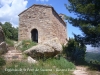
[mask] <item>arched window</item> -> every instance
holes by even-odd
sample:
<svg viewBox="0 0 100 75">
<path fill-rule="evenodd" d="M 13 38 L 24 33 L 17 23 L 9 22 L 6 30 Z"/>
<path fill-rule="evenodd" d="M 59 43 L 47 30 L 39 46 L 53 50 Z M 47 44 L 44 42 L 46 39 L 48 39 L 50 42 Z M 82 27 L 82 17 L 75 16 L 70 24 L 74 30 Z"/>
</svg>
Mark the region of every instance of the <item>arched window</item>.
<svg viewBox="0 0 100 75">
<path fill-rule="evenodd" d="M 37 29 L 32 29 L 31 32 L 31 37 L 32 41 L 39 43 L 38 42 L 38 33 Z"/>
</svg>

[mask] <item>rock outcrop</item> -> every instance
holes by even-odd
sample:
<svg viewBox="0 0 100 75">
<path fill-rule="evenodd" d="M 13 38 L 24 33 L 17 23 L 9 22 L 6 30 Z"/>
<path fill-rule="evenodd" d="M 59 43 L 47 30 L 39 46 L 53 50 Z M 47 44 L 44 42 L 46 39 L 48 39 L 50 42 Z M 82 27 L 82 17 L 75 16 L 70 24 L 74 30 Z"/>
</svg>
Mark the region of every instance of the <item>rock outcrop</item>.
<svg viewBox="0 0 100 75">
<path fill-rule="evenodd" d="M 5 37 L 1 26 L 0 27 L 0 54 L 2 54 L 8 51 L 7 50 L 7 49 L 5 41 Z"/>
<path fill-rule="evenodd" d="M 31 57 L 29 55 L 27 59 L 28 63 L 33 63 L 33 64 L 37 63 L 37 61 Z"/>
<path fill-rule="evenodd" d="M 32 57 L 33 58 L 40 58 L 47 57 L 45 58 L 53 57 L 60 53 L 62 50 L 62 46 L 59 42 L 57 38 L 53 38 L 55 39 L 48 40 L 42 43 L 43 44 L 39 44 L 35 46 L 34 46 L 31 48 L 23 52 L 26 54 Z"/>
</svg>

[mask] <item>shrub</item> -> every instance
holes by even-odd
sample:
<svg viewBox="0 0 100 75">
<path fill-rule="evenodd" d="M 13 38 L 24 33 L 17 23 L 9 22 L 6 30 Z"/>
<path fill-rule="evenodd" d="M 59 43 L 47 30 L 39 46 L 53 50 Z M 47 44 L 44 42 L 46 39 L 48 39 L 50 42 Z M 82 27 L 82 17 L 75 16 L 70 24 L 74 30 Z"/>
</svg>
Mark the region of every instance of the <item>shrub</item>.
<svg viewBox="0 0 100 75">
<path fill-rule="evenodd" d="M 33 46 L 34 46 L 38 43 L 33 42 L 30 40 L 23 40 L 22 43 L 17 47 L 22 51 L 24 51 L 32 47 Z"/>
<path fill-rule="evenodd" d="M 68 44 L 65 46 L 63 46 L 63 53 L 65 53 L 68 59 L 75 63 L 76 64 L 83 64 L 83 63 L 85 60 L 85 55 L 86 47 L 82 42 L 78 42 L 74 39 L 69 39 Z"/>
<path fill-rule="evenodd" d="M 64 69 L 69 69 L 67 68 L 71 69 L 75 68 L 74 64 L 71 62 L 70 62 L 64 58 L 62 57 L 60 57 L 60 59 L 51 58 L 46 60 L 46 64 L 47 62 L 49 65 L 53 65 L 50 67 L 55 66 L 57 67 L 55 68 Z"/>
<path fill-rule="evenodd" d="M 89 65 L 90 65 L 90 69 L 95 70 L 99 70 L 100 72 L 100 62 L 95 60 L 90 60 Z"/>
<path fill-rule="evenodd" d="M 4 66 L 6 63 L 6 62 L 1 56 L 0 58 L 0 67 Z"/>
<path fill-rule="evenodd" d="M 11 40 L 7 38 L 5 38 L 6 43 L 10 46 L 14 46 L 14 44 L 13 40 Z"/>
</svg>

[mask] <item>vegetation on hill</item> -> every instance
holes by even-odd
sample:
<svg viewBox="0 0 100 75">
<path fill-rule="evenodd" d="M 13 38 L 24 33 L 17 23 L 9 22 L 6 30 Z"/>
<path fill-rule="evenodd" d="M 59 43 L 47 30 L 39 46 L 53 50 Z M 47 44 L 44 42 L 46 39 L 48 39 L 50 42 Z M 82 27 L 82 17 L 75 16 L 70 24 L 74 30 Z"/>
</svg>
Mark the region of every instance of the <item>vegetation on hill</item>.
<svg viewBox="0 0 100 75">
<path fill-rule="evenodd" d="M 75 39 L 69 39 L 68 43 L 67 45 L 63 47 L 64 51 L 64 53 L 67 57 L 67 59 L 68 59 L 76 64 L 83 64 L 85 60 L 85 52 L 86 54 L 86 61 L 88 61 L 90 66 L 93 68 L 95 67 L 99 69 L 100 65 L 100 62 L 98 62 L 99 58 L 99 55 L 91 53 L 86 53 L 86 46 L 83 44 L 91 44 L 93 46 L 100 46 L 100 1 L 98 0 L 68 0 L 69 2 L 68 6 L 67 4 L 66 6 L 69 11 L 74 13 L 78 16 L 76 18 L 70 17 L 65 18 L 74 26 L 79 28 L 83 33 L 83 35 L 74 35 Z M 26 62 L 19 62 L 15 61 L 4 66 L 4 68 L 0 69 L 0 75 L 33 75 L 47 75 L 52 74 L 61 75 L 72 74 L 68 71 L 56 71 L 56 69 L 61 69 L 59 70 L 66 69 L 73 69 L 75 66 L 70 62 L 69 62 L 65 59 L 61 57 L 60 60 L 52 58 L 53 59 L 48 59 L 45 61 L 39 61 L 39 63 L 37 64 L 30 64 Z M 13 45 L 13 42 L 10 40 L 18 40 L 18 28 L 13 27 L 10 22 L 5 22 L 4 24 L 0 23 L 0 26 L 2 26 L 4 33 L 7 39 L 6 40 L 7 43 L 11 45 Z M 18 46 L 22 51 L 26 50 L 33 46 L 34 45 L 36 45 L 37 44 L 31 41 L 22 41 L 21 45 Z M 15 70 L 16 69 L 23 69 L 23 71 L 10 71 L 12 72 L 5 71 L 5 66 L 6 68 L 6 70 L 11 68 Z M 35 69 L 40 69 L 38 70 L 45 69 L 51 69 L 54 71 L 31 71 Z M 4 62 L 1 58 L 0 61 L 0 62 Z M 28 69 L 28 71 L 24 71 L 24 69 Z M 1 66 L 5 65 L 1 63 L 0 63 Z M 92 58 L 92 62 L 91 60 Z"/>
<path fill-rule="evenodd" d="M 65 44 L 67 45 L 63 47 L 63 53 L 66 55 L 67 59 L 68 59 L 76 64 L 84 64 L 85 59 L 89 62 L 89 66 L 94 69 L 100 69 L 100 62 L 97 61 L 100 61 L 99 54 L 95 53 L 86 53 L 86 46 L 83 44 L 91 44 L 93 46 L 100 46 L 100 1 L 98 0 L 68 0 L 69 2 L 68 6 L 67 4 L 66 6 L 69 11 L 74 13 L 78 16 L 76 18 L 70 17 L 65 18 L 74 26 L 79 28 L 83 33 L 83 35 L 76 35 L 74 34 L 75 39 L 69 39 L 68 44 Z M 39 63 L 35 64 L 30 64 L 24 61 L 25 62 L 14 61 L 10 63 L 7 62 L 7 64 L 5 65 L 5 60 L 2 59 L 4 58 L 0 58 L 0 71 L 0 75 L 34 75 L 66 75 L 71 75 L 71 72 L 67 70 L 73 70 L 75 67 L 73 63 L 69 62 L 65 59 L 62 57 L 59 58 L 61 59 L 57 59 L 51 58 L 44 61 L 40 60 Z M 18 28 L 13 27 L 11 23 L 7 22 L 6 21 L 3 25 L 0 21 L 0 26 L 2 26 L 6 39 L 6 43 L 10 45 L 10 46 L 14 46 L 13 40 L 17 41 L 18 39 Z M 28 40 L 24 40 L 26 41 L 21 41 L 23 42 L 19 45 L 18 46 L 19 49 L 23 51 L 28 49 L 33 46 L 37 44 L 33 42 Z M 85 52 L 86 54 L 86 59 L 85 56 Z M 1 67 L 1 66 L 4 66 L 2 68 Z M 37 70 L 37 71 L 34 70 L 38 69 Z"/>
<path fill-rule="evenodd" d="M 70 62 L 69 62 L 65 59 L 62 57 L 61 56 L 60 60 L 56 59 L 53 58 L 52 60 L 51 58 L 46 60 L 46 61 L 39 60 L 39 63 L 37 64 L 30 64 L 24 61 L 23 63 L 23 61 L 19 62 L 20 61 L 14 61 L 10 63 L 8 63 L 5 67 L 0 70 L 0 75 L 67 75 L 65 74 L 70 75 L 72 75 L 72 72 L 75 68 L 74 64 Z"/>
<path fill-rule="evenodd" d="M 86 52 L 86 54 L 85 58 L 87 62 L 90 62 L 91 60 L 95 60 L 100 62 L 100 51 L 99 53 L 93 52 Z"/>
<path fill-rule="evenodd" d="M 66 18 L 69 22 L 70 23 L 75 27 L 77 27 L 83 32 L 82 35 L 78 35 L 74 34 L 75 39 L 79 42 L 83 42 L 83 44 L 87 45 L 91 45 L 95 47 L 99 47 L 100 45 L 100 1 L 98 0 L 68 0 L 69 2 L 70 3 L 66 4 L 65 5 L 68 11 L 75 14 L 77 16 L 75 17 L 66 16 Z M 100 54 L 94 53 L 86 53 L 86 58 L 85 58 L 87 62 L 90 62 L 88 63 L 87 64 L 87 65 L 94 69 L 99 69 L 100 71 L 100 61 L 97 61 L 100 59 L 99 56 Z M 71 52 L 74 47 L 74 51 L 75 49 L 75 47 L 74 46 L 70 47 L 69 45 L 70 48 L 66 51 L 67 53 L 65 54 L 68 54 L 69 49 L 70 51 Z M 78 56 L 74 56 L 74 57 L 78 57 L 81 53 L 79 54 L 78 54 L 75 52 L 73 53 L 77 54 Z M 85 48 L 85 46 L 83 49 L 84 52 Z M 85 56 L 84 54 L 83 58 Z M 74 42 L 73 44 L 75 44 Z M 78 49 L 77 51 L 79 51 Z"/>
</svg>

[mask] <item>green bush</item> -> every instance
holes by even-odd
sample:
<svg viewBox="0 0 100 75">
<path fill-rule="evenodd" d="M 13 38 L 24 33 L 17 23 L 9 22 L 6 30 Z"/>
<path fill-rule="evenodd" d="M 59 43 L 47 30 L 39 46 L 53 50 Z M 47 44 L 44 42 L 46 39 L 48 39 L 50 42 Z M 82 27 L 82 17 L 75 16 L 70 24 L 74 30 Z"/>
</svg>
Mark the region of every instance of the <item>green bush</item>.
<svg viewBox="0 0 100 75">
<path fill-rule="evenodd" d="M 85 61 L 85 57 L 86 47 L 82 42 L 78 42 L 74 39 L 69 39 L 68 44 L 65 46 L 63 46 L 63 53 L 65 53 L 68 59 L 75 63 L 76 64 L 84 64 Z"/>
<path fill-rule="evenodd" d="M 37 43 L 33 42 L 30 40 L 23 40 L 22 43 L 17 47 L 22 51 L 24 51 L 32 47 L 33 46 L 37 45 Z M 21 47 L 20 48 L 20 46 L 21 46 Z"/>
<path fill-rule="evenodd" d="M 95 70 L 99 70 L 100 72 L 100 62 L 95 60 L 90 60 L 89 64 L 90 68 L 90 69 Z"/>
<path fill-rule="evenodd" d="M 6 63 L 6 62 L 1 56 L 0 58 L 0 67 L 4 66 Z"/>
<path fill-rule="evenodd" d="M 66 60 L 65 58 L 61 57 L 60 58 L 60 59 L 51 58 L 46 60 L 46 63 L 50 64 L 48 65 L 56 66 L 58 68 L 63 69 L 67 69 L 65 68 L 69 69 L 67 68 L 71 69 L 75 68 L 74 64 L 73 63 Z"/>
<path fill-rule="evenodd" d="M 5 38 L 6 43 L 10 46 L 14 46 L 14 44 L 13 40 L 11 40 L 7 38 Z"/>
</svg>

